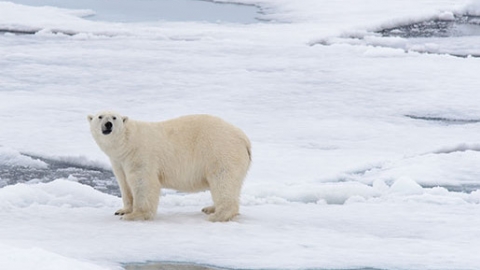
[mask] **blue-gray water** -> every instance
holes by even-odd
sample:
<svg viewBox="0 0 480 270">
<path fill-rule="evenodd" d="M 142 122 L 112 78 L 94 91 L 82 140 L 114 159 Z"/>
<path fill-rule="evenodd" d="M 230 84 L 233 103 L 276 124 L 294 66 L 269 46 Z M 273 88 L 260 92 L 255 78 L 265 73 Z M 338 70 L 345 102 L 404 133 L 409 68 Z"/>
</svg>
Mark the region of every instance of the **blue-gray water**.
<svg viewBox="0 0 480 270">
<path fill-rule="evenodd" d="M 405 38 L 430 37 L 445 37 L 472 36 L 480 36 L 480 16 L 462 15 L 457 15 L 451 20 L 444 20 L 436 19 L 412 23 L 411 24 L 401 25 L 393 28 L 389 28 L 377 31 L 384 36 L 393 36 Z"/>
<path fill-rule="evenodd" d="M 126 270 L 243 270 L 241 269 L 235 269 L 221 268 L 213 266 L 200 265 L 196 264 L 175 263 L 167 262 L 149 262 L 151 263 L 130 264 L 126 264 L 125 267 Z M 350 270 L 383 270 L 376 268 L 359 268 L 357 269 L 347 269 Z M 325 268 L 318 268 L 318 270 L 330 270 Z M 335 269 L 338 270 L 348 270 L 346 269 Z M 311 270 L 316 270 L 314 269 L 308 269 Z"/>
<path fill-rule="evenodd" d="M 214 3 L 210 1 L 198 0 L 9 0 L 14 3 L 32 6 L 52 6 L 71 9 L 86 9 L 93 10 L 96 14 L 87 18 L 92 20 L 118 22 L 141 22 L 164 21 L 194 21 L 217 22 L 244 23 L 253 23 L 258 22 L 257 18 L 260 11 L 258 7 L 246 5 Z"/>
</svg>

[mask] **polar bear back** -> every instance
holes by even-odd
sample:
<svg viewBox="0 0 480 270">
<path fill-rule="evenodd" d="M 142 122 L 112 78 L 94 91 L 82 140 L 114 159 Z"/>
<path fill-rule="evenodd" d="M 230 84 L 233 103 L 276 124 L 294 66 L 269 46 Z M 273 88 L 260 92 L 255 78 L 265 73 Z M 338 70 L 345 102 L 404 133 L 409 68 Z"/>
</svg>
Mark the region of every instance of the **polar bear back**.
<svg viewBox="0 0 480 270">
<path fill-rule="evenodd" d="M 147 162 L 149 168 L 154 168 L 163 187 L 189 192 L 209 189 L 208 178 L 226 172 L 239 176 L 237 181 L 243 181 L 251 160 L 251 147 L 249 139 L 241 130 L 217 117 L 206 115 L 190 115 L 162 122 L 145 122 L 129 120 L 126 125 L 127 144 L 135 157 L 127 160 L 135 160 L 138 164 L 130 164 L 130 166 L 141 166 Z"/>
</svg>

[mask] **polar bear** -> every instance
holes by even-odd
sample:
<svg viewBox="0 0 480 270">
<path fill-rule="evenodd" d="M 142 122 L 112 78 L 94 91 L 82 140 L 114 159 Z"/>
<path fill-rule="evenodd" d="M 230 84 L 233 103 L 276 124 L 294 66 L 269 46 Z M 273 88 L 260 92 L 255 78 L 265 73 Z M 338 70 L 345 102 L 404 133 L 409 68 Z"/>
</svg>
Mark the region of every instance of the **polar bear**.
<svg viewBox="0 0 480 270">
<path fill-rule="evenodd" d="M 175 189 L 184 192 L 196 192 L 206 190 L 210 190 L 214 205 L 202 209 L 203 212 L 209 215 L 209 220 L 215 222 L 229 221 L 239 213 L 239 199 L 243 181 L 251 164 L 251 143 L 243 131 L 219 118 L 208 115 L 189 115 L 161 122 L 146 122 L 133 120 L 114 112 L 105 111 L 88 117 L 93 138 L 101 149 L 110 159 L 112 168 L 120 187 L 124 207 L 114 214 L 121 215 L 123 220 L 151 220 L 156 216 L 161 188 Z"/>
</svg>

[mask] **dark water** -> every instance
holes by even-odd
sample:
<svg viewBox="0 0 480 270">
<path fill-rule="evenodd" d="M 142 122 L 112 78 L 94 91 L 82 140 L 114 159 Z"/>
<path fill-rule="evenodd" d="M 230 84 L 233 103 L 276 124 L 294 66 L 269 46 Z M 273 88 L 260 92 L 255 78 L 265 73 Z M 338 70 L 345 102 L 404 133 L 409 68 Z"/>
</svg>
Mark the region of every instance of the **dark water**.
<svg viewBox="0 0 480 270">
<path fill-rule="evenodd" d="M 406 40 L 408 45 L 395 44 L 389 45 L 390 43 L 374 42 L 363 39 L 367 36 L 371 36 L 372 33 L 347 36 L 340 39 L 346 38 L 348 44 L 350 44 L 349 39 L 360 40 L 364 40 L 366 45 L 372 45 L 376 47 L 391 47 L 397 49 L 403 49 L 407 52 L 409 51 L 421 53 L 447 55 L 464 58 L 475 57 L 480 57 L 480 49 L 478 39 L 480 36 L 480 16 L 465 14 L 443 14 L 437 17 L 429 20 L 419 21 L 412 23 L 408 23 L 389 28 L 385 28 L 374 31 L 374 35 L 385 37 L 398 37 Z M 322 39 L 309 45 L 318 45 L 329 46 L 343 41 L 338 41 L 326 39 Z M 436 119 L 424 119 L 427 120 L 436 121 Z M 459 124 L 451 122 L 448 124 Z"/>
<path fill-rule="evenodd" d="M 151 262 L 153 263 L 131 264 L 125 265 L 125 270 L 244 270 L 242 269 L 238 269 L 220 268 L 213 266 L 209 266 L 193 264 L 176 263 L 172 263 L 166 262 L 165 263 L 159 262 Z M 359 268 L 357 269 L 347 269 L 350 270 L 383 270 L 376 268 Z M 323 268 L 318 268 L 316 269 L 307 269 L 310 270 L 330 270 Z M 346 269 L 335 269 L 338 270 L 348 270 Z"/>
<path fill-rule="evenodd" d="M 398 27 L 383 29 L 377 32 L 384 36 L 392 36 L 406 38 L 433 37 L 449 37 L 472 36 L 480 36 L 480 16 L 462 15 L 456 15 L 453 20 L 442 20 L 438 19 L 413 23 L 399 26 Z"/>
<path fill-rule="evenodd" d="M 149 263 L 129 264 L 127 264 L 124 266 L 126 270 L 226 270 L 226 268 L 219 268 L 212 266 L 208 266 L 193 264 L 178 263 L 162 262 L 153 262 Z"/>
<path fill-rule="evenodd" d="M 26 155 L 32 158 L 40 160 L 48 164 L 48 168 L 37 168 L 18 166 L 7 166 L 0 164 L 0 188 L 7 185 L 12 185 L 18 183 L 23 183 L 31 181 L 44 182 L 49 182 L 61 178 L 68 178 L 83 184 L 91 186 L 102 192 L 117 196 L 120 196 L 120 191 L 115 178 L 112 172 L 101 168 L 78 165 L 72 162 L 57 160 L 34 156 Z"/>
<path fill-rule="evenodd" d="M 444 125 L 458 125 L 473 124 L 480 123 L 480 119 L 464 118 L 465 119 L 459 118 L 452 118 L 436 116 L 420 115 L 405 115 L 405 117 L 407 117 L 411 119 L 424 121 L 431 122 Z"/>
</svg>

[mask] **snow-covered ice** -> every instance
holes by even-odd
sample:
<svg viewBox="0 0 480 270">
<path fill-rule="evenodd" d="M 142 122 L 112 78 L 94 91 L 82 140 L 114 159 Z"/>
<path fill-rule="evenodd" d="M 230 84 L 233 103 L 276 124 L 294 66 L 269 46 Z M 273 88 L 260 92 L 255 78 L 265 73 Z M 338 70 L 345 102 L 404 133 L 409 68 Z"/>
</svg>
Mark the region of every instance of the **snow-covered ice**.
<svg viewBox="0 0 480 270">
<path fill-rule="evenodd" d="M 9 269 L 121 269 L 125 263 L 153 261 L 186 262 L 241 269 L 478 269 L 480 244 L 480 155 L 479 58 L 450 56 L 436 38 L 413 41 L 397 37 L 383 37 L 374 31 L 433 18 L 449 19 L 458 14 L 480 15 L 480 2 L 451 0 L 337 1 L 309 0 L 224 0 L 219 2 L 251 4 L 262 7 L 261 18 L 272 22 L 251 24 L 153 21 L 134 23 L 95 21 L 85 17 L 96 12 L 88 7 L 77 10 L 66 7 L 33 7 L 0 1 L 0 31 L 0 40 L 0 167 L 43 169 L 50 165 L 46 160 L 66 161 L 80 168 L 109 168 L 108 160 L 90 137 L 86 116 L 102 109 L 114 109 L 134 119 L 161 120 L 192 113 L 215 114 L 242 128 L 251 139 L 253 146 L 253 164 L 242 193 L 241 214 L 233 223 L 209 223 L 199 209 L 211 203 L 209 193 L 187 194 L 164 190 L 157 217 L 153 222 L 123 222 L 112 214 L 121 206 L 121 199 L 83 184 L 74 175 L 47 182 L 20 174 L 17 185 L 0 186 L 0 265 Z M 464 36 L 456 49 L 461 54 L 476 54 L 480 36 Z M 36 32 L 31 35 L 16 35 L 8 32 Z M 423 54 L 419 48 L 426 48 L 430 54 Z"/>
<path fill-rule="evenodd" d="M 183 21 L 188 20 L 193 21 L 226 22 L 252 23 L 256 22 L 256 17 L 260 16 L 258 8 L 248 5 L 219 5 L 209 1 L 183 0 L 157 0 L 153 1 L 149 0 L 117 0 L 113 1 L 107 0 L 84 0 L 80 1 L 70 0 L 15 0 L 14 3 L 39 7 L 46 6 L 51 6 L 63 8 L 86 10 L 82 15 L 92 20 L 101 21 L 132 22 L 163 21 Z"/>
</svg>

